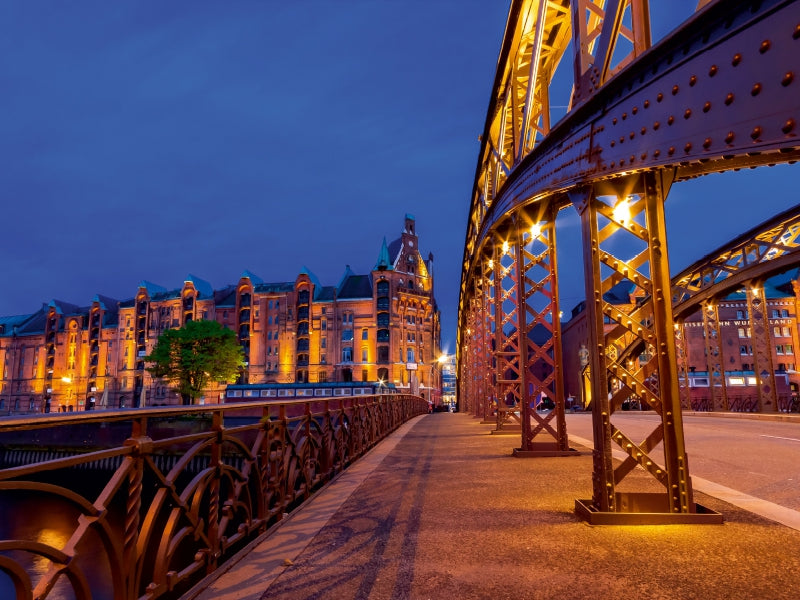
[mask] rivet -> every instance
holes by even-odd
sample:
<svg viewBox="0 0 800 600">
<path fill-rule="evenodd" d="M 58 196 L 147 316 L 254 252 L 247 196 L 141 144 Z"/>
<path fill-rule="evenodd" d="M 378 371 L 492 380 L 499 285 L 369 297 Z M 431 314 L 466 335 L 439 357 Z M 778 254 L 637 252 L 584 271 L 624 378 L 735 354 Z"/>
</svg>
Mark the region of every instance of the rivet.
<svg viewBox="0 0 800 600">
<path fill-rule="evenodd" d="M 703 112 L 706 113 L 710 110 L 711 107 L 711 103 L 710 102 L 706 102 L 703 107 Z"/>
<path fill-rule="evenodd" d="M 670 127 L 674 122 L 674 116 L 671 115 L 668 119 L 667 122 Z"/>
<path fill-rule="evenodd" d="M 660 150 L 656 149 L 653 154 L 655 158 L 659 157 L 660 155 Z"/>
<path fill-rule="evenodd" d="M 646 127 L 642 127 L 640 131 L 641 136 L 642 135 L 645 135 L 646 131 Z"/>
<path fill-rule="evenodd" d="M 712 65 L 710 68 L 709 72 L 709 76 L 712 77 L 716 75 L 718 71 L 718 69 L 717 65 Z"/>
<path fill-rule="evenodd" d="M 732 144 L 733 140 L 734 140 L 735 136 L 734 132 L 730 131 L 726 136 L 725 139 L 726 144 Z"/>
<path fill-rule="evenodd" d="M 788 119 L 784 124 L 782 128 L 783 133 L 786 134 L 790 133 L 794 128 L 795 126 L 795 121 L 792 119 Z"/>
<path fill-rule="evenodd" d="M 624 121 L 627 117 L 627 113 L 622 113 L 622 118 Z"/>
<path fill-rule="evenodd" d="M 761 137 L 762 129 L 760 126 L 756 126 L 752 131 L 750 135 L 753 140 L 756 140 Z"/>
<path fill-rule="evenodd" d="M 657 122 L 654 122 L 653 127 L 654 130 L 658 130 L 660 126 L 660 122 L 659 121 L 655 121 Z"/>
<path fill-rule="evenodd" d="M 617 119 L 615 118 L 612 119 L 612 124 L 616 125 L 617 123 Z"/>
<path fill-rule="evenodd" d="M 800 24 L 796 25 L 796 26 L 792 36 L 795 40 L 799 38 L 800 38 Z"/>
<path fill-rule="evenodd" d="M 659 103 L 663 100 L 663 94 L 659 92 L 656 98 Z"/>
<path fill-rule="evenodd" d="M 670 156 L 674 154 L 675 150 L 674 146 L 672 146 L 668 149 L 668 153 Z"/>
<path fill-rule="evenodd" d="M 622 158 L 619 162 L 619 166 L 623 166 L 625 164 L 625 160 L 623 159 Z"/>
<path fill-rule="evenodd" d="M 737 53 L 738 54 L 735 54 L 732 60 L 732 64 L 733 66 L 737 66 L 741 62 L 742 58 L 741 54 Z"/>
<path fill-rule="evenodd" d="M 733 102 L 734 98 L 734 94 L 732 93 L 728 93 L 726 96 L 724 103 L 727 105 L 729 105 Z"/>
<path fill-rule="evenodd" d="M 762 88 L 762 84 L 760 83 L 756 83 L 751 90 L 751 96 L 756 96 L 761 92 Z"/>
<path fill-rule="evenodd" d="M 634 115 L 638 113 L 638 107 L 633 107 L 631 112 L 634 114 Z"/>
<path fill-rule="evenodd" d="M 643 107 L 646 109 L 648 108 L 650 104 L 649 100 L 645 100 L 643 103 Z"/>
<path fill-rule="evenodd" d="M 693 74 L 690 78 L 689 83 L 690 87 L 695 85 L 697 81 L 697 77 L 694 75 Z"/>
<path fill-rule="evenodd" d="M 677 84 L 673 86 L 672 91 L 672 95 L 676 95 L 677 94 L 679 90 L 679 86 Z"/>
<path fill-rule="evenodd" d="M 613 161 L 610 163 L 610 167 L 613 168 L 615 167 L 615 161 Z"/>
<path fill-rule="evenodd" d="M 619 140 L 620 143 L 624 143 L 624 136 L 621 136 Z"/>
<path fill-rule="evenodd" d="M 610 146 L 613 147 L 615 146 L 615 141 L 612 140 L 610 143 Z"/>
<path fill-rule="evenodd" d="M 703 147 L 706 149 L 707 149 L 711 146 L 712 142 L 711 138 L 706 138 L 703 143 Z"/>
<path fill-rule="evenodd" d="M 633 155 L 631 155 L 629 159 L 629 161 L 632 165 L 633 162 L 635 162 L 635 156 Z"/>
<path fill-rule="evenodd" d="M 692 146 L 691 142 L 687 142 L 684 148 L 684 151 L 687 153 L 691 151 L 692 147 Z"/>
<path fill-rule="evenodd" d="M 785 87 L 792 83 L 793 79 L 793 73 L 791 72 L 787 72 L 783 77 L 781 84 Z"/>
<path fill-rule="evenodd" d="M 647 155 L 647 153 L 645 152 L 643 152 L 640 157 L 642 160 L 646 159 Z"/>
<path fill-rule="evenodd" d="M 634 132 L 630 132 L 629 137 L 630 139 L 634 139 L 635 135 L 635 133 Z"/>
<path fill-rule="evenodd" d="M 688 119 L 690 118 L 692 113 L 691 109 L 686 109 L 686 110 L 684 113 L 684 119 Z"/>
<path fill-rule="evenodd" d="M 759 50 L 760 53 L 763 54 L 769 50 L 771 45 L 770 41 L 768 40 L 764 40 L 761 44 Z"/>
</svg>

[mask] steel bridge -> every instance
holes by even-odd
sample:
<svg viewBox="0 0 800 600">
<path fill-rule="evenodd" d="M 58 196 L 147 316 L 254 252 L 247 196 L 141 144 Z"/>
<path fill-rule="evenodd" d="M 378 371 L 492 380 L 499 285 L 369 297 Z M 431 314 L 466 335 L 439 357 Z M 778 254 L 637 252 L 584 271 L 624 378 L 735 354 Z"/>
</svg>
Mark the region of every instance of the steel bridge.
<svg viewBox="0 0 800 600">
<path fill-rule="evenodd" d="M 800 98 L 794 79 L 800 68 L 800 3 L 786 0 L 701 2 L 678 28 L 654 45 L 648 0 L 513 0 L 498 60 L 473 187 L 462 265 L 457 352 L 460 402 L 468 410 L 484 414 L 490 403 L 518 405 L 522 442 L 519 452 L 526 456 L 569 454 L 565 424 L 555 219 L 559 211 L 571 208 L 580 214 L 589 345 L 586 358 L 593 413 L 593 498 L 575 501 L 578 514 L 593 523 L 720 522 L 694 502 L 681 418 L 679 317 L 700 301 L 710 307 L 707 330 L 714 329 L 713 300 L 726 289 L 720 273 L 730 273 L 730 286 L 756 281 L 780 266 L 772 265 L 739 272 L 732 247 L 706 258 L 673 283 L 669 270 L 664 204 L 672 185 L 704 174 L 797 161 L 800 151 L 797 139 Z M 614 425 L 613 414 L 633 394 L 641 398 L 660 415 L 660 424 L 639 444 Z M 638 303 L 625 310 L 605 300 L 605 294 L 621 281 L 634 284 Z M 660 483 L 660 492 L 625 491 L 626 476 L 639 466 Z M 566 98 L 558 98 L 557 68 L 566 55 L 572 62 L 571 90 Z M 793 234 L 773 238 L 762 262 L 781 257 L 796 240 Z M 764 299 L 757 285 L 748 285 L 748 301 L 752 315 L 764 315 Z M 554 399 L 556 408 L 545 416 L 530 407 L 542 394 Z M 750 256 L 759 232 L 740 240 L 741 257 Z M 618 444 L 630 457 L 616 468 L 612 461 L 612 444 Z M 644 347 L 653 352 L 633 369 L 627 358 Z M 550 117 L 558 101 L 568 105 L 567 115 L 553 125 Z M 768 384 L 763 384 L 760 402 L 768 406 Z M 739 267 L 754 262 L 742 257 Z M 612 378 L 623 385 L 611 388 Z M 768 357 L 758 356 L 762 368 Z"/>
</svg>

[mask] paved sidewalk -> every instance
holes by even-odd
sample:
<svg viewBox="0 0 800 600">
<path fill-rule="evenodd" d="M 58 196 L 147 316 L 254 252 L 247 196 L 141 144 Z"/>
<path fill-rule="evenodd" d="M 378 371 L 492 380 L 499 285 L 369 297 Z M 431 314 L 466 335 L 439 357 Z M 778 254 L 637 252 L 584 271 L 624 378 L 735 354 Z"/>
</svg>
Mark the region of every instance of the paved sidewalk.
<svg viewBox="0 0 800 600">
<path fill-rule="evenodd" d="M 591 497 L 591 458 L 588 453 L 570 457 L 521 459 L 510 456 L 517 437 L 490 435 L 491 427 L 465 414 L 436 413 L 417 418 L 390 436 L 292 515 L 268 537 L 193 598 L 222 600 L 293 599 L 593 599 L 736 599 L 800 597 L 800 532 L 696 491 L 697 502 L 724 514 L 724 525 L 616 526 L 592 527 L 576 519 L 573 500 Z M 636 484 L 653 485 L 644 474 Z"/>
</svg>

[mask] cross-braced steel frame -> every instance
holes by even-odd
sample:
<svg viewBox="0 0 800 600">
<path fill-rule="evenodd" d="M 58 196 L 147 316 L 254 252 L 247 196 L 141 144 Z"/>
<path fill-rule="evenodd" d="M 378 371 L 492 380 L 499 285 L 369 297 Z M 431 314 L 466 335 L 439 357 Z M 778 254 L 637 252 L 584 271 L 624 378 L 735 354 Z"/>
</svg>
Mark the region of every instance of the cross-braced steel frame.
<svg viewBox="0 0 800 600">
<path fill-rule="evenodd" d="M 557 284 L 552 280 L 555 299 L 543 312 L 534 307 L 529 294 L 540 280 L 524 274 L 535 255 L 520 235 L 520 215 L 538 214 L 542 231 L 553 225 L 558 210 L 575 205 L 582 219 L 588 322 L 591 333 L 589 366 L 595 439 L 592 500 L 578 501 L 576 510 L 591 522 L 721 522 L 719 515 L 705 513 L 693 501 L 682 427 L 678 372 L 685 367 L 685 349 L 674 325 L 663 204 L 672 183 L 707 173 L 797 160 L 800 156 L 796 128 L 800 113 L 800 96 L 795 89 L 800 66 L 800 3 L 784 0 L 698 2 L 696 14 L 655 46 L 651 40 L 649 3 L 645 0 L 514 0 L 511 7 L 482 138 L 465 241 L 457 350 L 461 379 L 474 372 L 493 373 L 495 401 L 517 401 L 522 425 L 539 422 L 523 415 L 533 389 L 558 396 L 558 384 L 531 374 L 530 357 L 555 356 L 551 369 L 558 380 L 560 336 L 556 325 L 551 332 L 553 346 L 531 345 L 522 330 L 543 323 L 538 314 L 557 316 Z M 614 425 L 613 412 L 631 394 L 640 397 L 660 414 L 660 424 L 639 444 Z M 492 301 L 492 335 L 485 342 L 493 357 L 493 369 L 476 361 L 469 318 L 474 319 L 475 276 L 486 280 L 486 262 L 492 261 L 491 280 L 480 289 L 482 301 Z M 554 74 L 561 59 L 571 51 L 574 77 L 566 116 L 553 126 L 551 112 L 557 101 Z M 662 484 L 662 493 L 645 494 L 625 491 L 626 475 L 639 466 Z M 632 283 L 637 301 L 629 311 L 621 311 L 602 297 L 616 284 Z M 609 242 L 621 236 L 638 247 L 633 258 L 621 254 Z M 620 445 L 629 457 L 615 468 L 611 453 L 612 444 Z M 763 302 L 754 292 L 749 299 L 751 310 L 761 314 Z M 459 381 L 459 394 L 474 392 Z M 711 314 L 706 331 L 713 332 L 715 316 Z"/>
<path fill-rule="evenodd" d="M 758 394 L 756 408 L 759 412 L 772 412 L 788 409 L 788 401 L 781 407 L 778 395 L 772 356 L 773 340 L 765 308 L 766 300 L 763 283 L 770 277 L 800 264 L 800 204 L 759 225 L 712 252 L 674 277 L 672 286 L 673 308 L 676 318 L 676 335 L 681 386 L 682 407 L 704 410 L 742 410 L 729 398 L 724 371 L 724 349 L 719 342 L 721 336 L 718 311 L 718 300 L 738 289 L 745 289 L 750 324 L 750 339 L 754 352 L 754 362 L 758 383 Z M 709 376 L 709 405 L 692 406 L 690 402 L 687 369 L 685 362 L 685 334 L 682 317 L 692 313 L 699 307 L 701 311 Z"/>
</svg>

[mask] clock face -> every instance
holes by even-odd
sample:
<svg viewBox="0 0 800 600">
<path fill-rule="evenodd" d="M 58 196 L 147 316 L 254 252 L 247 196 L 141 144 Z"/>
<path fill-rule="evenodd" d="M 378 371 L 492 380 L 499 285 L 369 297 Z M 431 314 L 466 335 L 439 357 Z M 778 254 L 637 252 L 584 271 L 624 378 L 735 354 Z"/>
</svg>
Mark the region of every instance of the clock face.
<svg viewBox="0 0 800 600">
<path fill-rule="evenodd" d="M 409 247 L 413 247 L 413 241 L 409 241 L 408 243 Z"/>
</svg>

